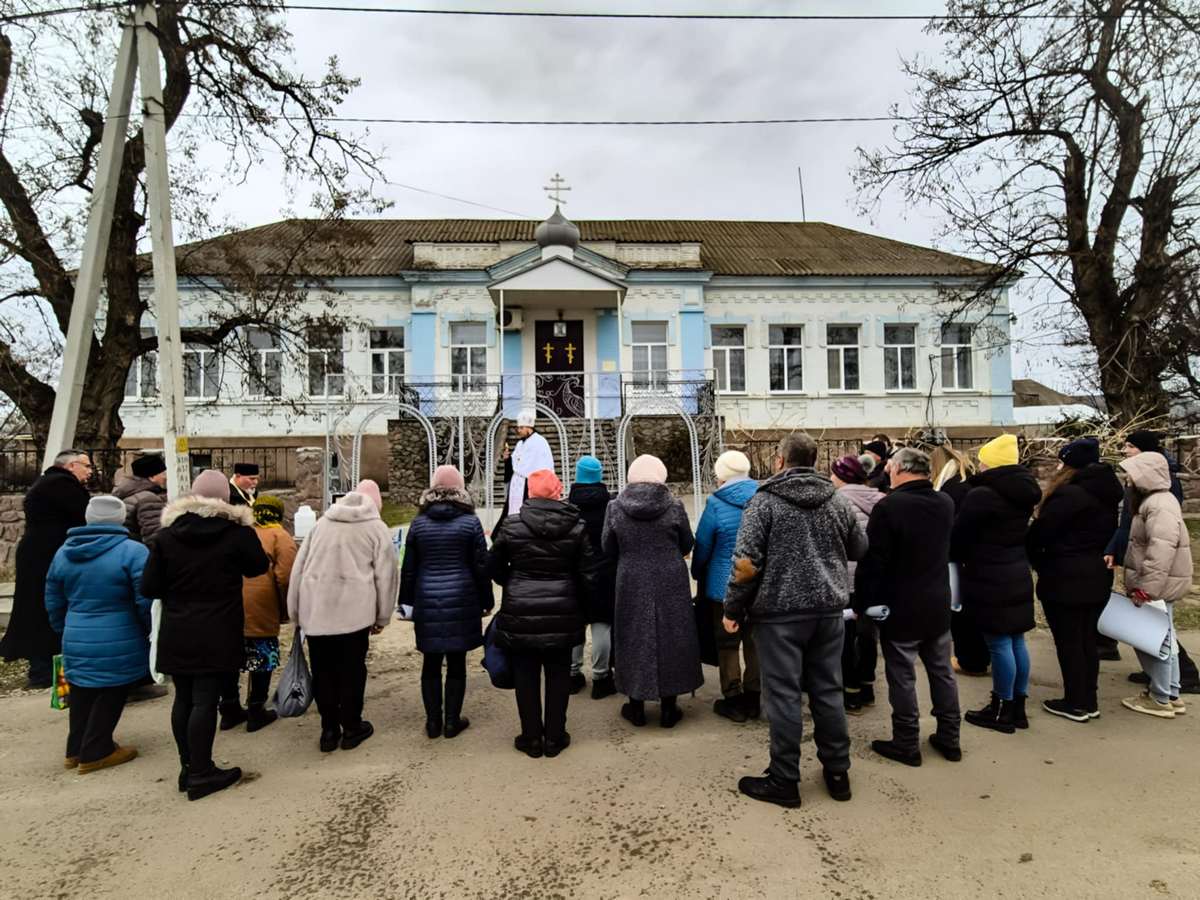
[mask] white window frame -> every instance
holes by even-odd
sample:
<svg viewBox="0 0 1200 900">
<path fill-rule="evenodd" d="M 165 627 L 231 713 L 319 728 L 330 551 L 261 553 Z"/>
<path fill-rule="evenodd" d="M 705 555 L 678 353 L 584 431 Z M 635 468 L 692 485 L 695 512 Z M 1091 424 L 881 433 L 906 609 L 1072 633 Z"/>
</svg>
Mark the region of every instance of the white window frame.
<svg viewBox="0 0 1200 900">
<path fill-rule="evenodd" d="M 665 391 L 668 387 L 670 323 L 664 319 L 643 319 L 630 321 L 632 385 L 636 388 Z M 662 325 L 663 337 L 662 341 L 633 341 L 634 333 L 639 325 Z M 654 366 L 654 349 L 662 347 L 663 366 L 660 370 Z M 645 349 L 647 367 L 639 369 L 636 360 L 639 349 Z"/>
<path fill-rule="evenodd" d="M 917 327 L 915 323 L 894 322 L 883 324 L 883 366 L 884 388 L 887 393 L 917 393 Z M 892 328 L 912 328 L 912 342 L 888 343 L 888 331 Z M 912 384 L 906 387 L 903 382 L 903 359 L 905 350 L 909 350 L 912 362 Z M 894 387 L 888 384 L 888 356 L 894 354 L 896 363 L 897 383 Z"/>
<path fill-rule="evenodd" d="M 283 366 L 282 349 L 276 336 L 266 329 L 259 326 L 249 326 L 245 338 L 248 359 L 245 384 L 246 394 L 249 399 L 263 400 L 280 399 L 283 395 Z M 268 370 L 273 364 L 278 374 L 278 391 L 271 391 Z M 269 347 L 256 347 L 252 342 L 252 334 L 262 334 L 271 342 Z"/>
<path fill-rule="evenodd" d="M 407 330 L 402 326 L 381 326 L 368 329 L 367 337 L 369 354 L 368 377 L 371 397 L 398 396 L 402 389 L 407 366 Z M 387 331 L 400 334 L 400 347 L 375 347 L 372 342 L 372 337 L 375 333 Z M 380 392 L 375 389 L 375 378 L 384 378 L 384 391 Z M 375 372 L 376 359 L 382 359 L 383 371 L 381 375 Z M 393 371 L 393 366 L 398 361 L 400 371 Z"/>
<path fill-rule="evenodd" d="M 194 401 L 212 401 L 219 398 L 222 378 L 222 357 L 217 348 L 200 344 L 186 344 L 182 352 L 184 390 L 185 400 Z M 188 375 L 189 357 L 197 357 L 196 363 L 200 377 L 200 394 L 188 392 Z M 215 363 L 215 384 L 211 385 L 213 393 L 207 395 L 209 366 Z"/>
<path fill-rule="evenodd" d="M 145 402 L 156 400 L 159 396 L 157 351 L 149 351 L 134 359 L 127 374 L 124 395 L 125 400 Z M 156 329 L 143 327 L 140 331 L 142 338 L 154 337 Z M 134 391 L 129 393 L 129 378 L 134 374 Z"/>
<path fill-rule="evenodd" d="M 449 364 L 452 392 L 462 394 L 480 394 L 486 390 L 487 368 L 487 323 L 468 320 L 448 322 Z M 455 326 L 481 326 L 481 334 L 479 342 L 471 342 L 455 343 Z M 454 372 L 455 358 L 455 351 L 466 351 L 465 356 L 467 368 L 465 373 Z M 482 370 L 477 372 L 474 361 L 477 350 L 482 350 Z"/>
<path fill-rule="evenodd" d="M 829 361 L 835 353 L 838 358 L 838 366 L 840 374 L 840 386 L 835 387 L 831 384 L 827 384 L 827 388 L 830 393 L 843 394 L 855 394 L 862 393 L 863 374 L 862 333 L 862 323 L 826 323 L 826 372 L 828 381 Z M 858 365 L 858 385 L 853 388 L 846 388 L 846 350 L 854 350 Z M 856 342 L 852 344 L 833 344 L 829 342 L 829 328 L 853 328 L 856 335 Z"/>
<path fill-rule="evenodd" d="M 805 345 L 805 326 L 801 323 L 787 323 L 777 322 L 768 324 L 768 339 L 767 380 L 769 393 L 773 395 L 796 395 L 805 393 L 806 368 L 804 355 Z M 784 388 L 775 389 L 771 383 L 771 374 L 772 358 L 775 352 L 782 353 Z M 794 344 L 786 343 L 777 343 L 772 340 L 771 332 L 773 328 L 788 329 L 794 328 L 800 331 L 799 342 Z M 798 354 L 800 363 L 800 388 L 787 387 L 789 370 L 789 356 L 793 353 Z"/>
<path fill-rule="evenodd" d="M 716 323 L 710 326 L 710 339 L 713 365 L 716 375 L 716 388 L 719 395 L 745 395 L 748 391 L 748 378 L 746 332 L 746 325 L 736 323 L 729 324 Z M 717 344 L 715 334 L 718 329 L 740 332 L 740 344 Z M 742 388 L 732 389 L 732 363 L 735 351 L 740 351 Z M 726 387 L 720 387 L 723 379 Z"/>
<path fill-rule="evenodd" d="M 345 360 L 344 329 L 340 327 L 328 329 L 328 336 L 334 345 L 327 347 L 313 347 L 310 343 L 314 329 L 325 330 L 324 326 L 318 325 L 314 326 L 310 325 L 306 332 L 306 356 L 305 391 L 308 397 L 319 399 L 339 398 L 345 396 L 348 383 Z M 320 357 L 323 376 L 322 390 L 318 392 L 313 390 L 313 364 L 316 357 Z M 336 379 L 340 379 L 340 387 L 335 390 L 330 389 L 331 379 L 336 384 Z"/>
<path fill-rule="evenodd" d="M 973 345 L 974 327 L 966 323 L 943 323 L 940 328 L 941 342 L 941 351 L 939 355 L 942 389 L 946 392 L 973 392 L 977 390 L 974 384 L 974 350 Z M 958 361 L 963 354 L 966 358 L 969 384 L 965 386 L 959 385 L 958 370 Z M 958 341 L 947 341 L 947 329 L 966 329 L 966 342 Z M 947 362 L 951 362 L 951 370 L 954 375 L 954 384 L 946 384 Z"/>
</svg>

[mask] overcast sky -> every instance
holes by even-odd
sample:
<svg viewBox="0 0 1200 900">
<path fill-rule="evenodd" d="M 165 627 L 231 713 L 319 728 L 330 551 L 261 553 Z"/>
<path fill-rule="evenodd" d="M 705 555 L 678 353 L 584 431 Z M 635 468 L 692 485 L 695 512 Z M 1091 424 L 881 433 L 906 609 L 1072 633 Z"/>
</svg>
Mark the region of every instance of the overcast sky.
<svg viewBox="0 0 1200 900">
<path fill-rule="evenodd" d="M 293 11 L 288 14 L 301 67 L 316 74 L 328 55 L 340 56 L 343 69 L 364 82 L 343 107 L 344 116 L 435 118 L 654 119 L 885 116 L 894 102 L 904 105 L 909 86 L 899 73 L 900 57 L 940 51 L 918 21 L 756 22 L 592 20 L 431 16 Z M 383 168 L 391 185 L 380 187 L 396 217 L 504 217 L 507 211 L 541 219 L 552 210 L 541 188 L 556 170 L 572 185 L 565 212 L 573 218 L 706 218 L 801 219 L 798 167 L 803 169 L 807 217 L 926 245 L 932 244 L 937 225 L 930 210 L 904 208 L 898 196 L 887 199 L 874 220 L 859 215 L 850 173 L 856 146 L 875 147 L 891 139 L 890 123 L 651 128 L 371 125 L 370 144 L 385 155 Z M 937 13 L 943 5 L 935 0 L 748 2 L 741 0 L 658 0 L 651 4 L 602 0 L 437 3 L 411 5 L 462 8 L 684 12 Z M 226 212 L 245 226 L 271 221 L 289 206 L 303 213 L 303 204 L 284 194 L 268 163 L 250 181 L 225 193 Z M 1050 352 L 1016 347 L 1013 372 L 1062 385 Z M 399 187 L 407 185 L 494 207 L 487 209 Z"/>
</svg>

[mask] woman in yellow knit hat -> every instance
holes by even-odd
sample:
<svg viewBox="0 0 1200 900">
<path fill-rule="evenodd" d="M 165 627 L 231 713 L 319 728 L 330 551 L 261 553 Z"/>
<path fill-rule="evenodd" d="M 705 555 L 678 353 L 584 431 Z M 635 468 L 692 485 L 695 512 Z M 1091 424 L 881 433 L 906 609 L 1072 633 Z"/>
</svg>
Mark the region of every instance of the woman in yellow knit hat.
<svg viewBox="0 0 1200 900">
<path fill-rule="evenodd" d="M 1024 633 L 1034 627 L 1033 584 L 1026 549 L 1026 535 L 1032 514 L 1041 496 L 1039 485 L 1029 470 L 1020 465 L 1016 436 L 1005 433 L 979 449 L 980 472 L 969 479 L 971 489 L 962 502 L 952 535 L 951 560 L 960 564 L 963 608 L 981 628 L 991 656 L 993 689 L 989 705 L 965 714 L 968 723 L 1007 733 L 1029 726 L 1024 711 L 1030 668 Z"/>
</svg>

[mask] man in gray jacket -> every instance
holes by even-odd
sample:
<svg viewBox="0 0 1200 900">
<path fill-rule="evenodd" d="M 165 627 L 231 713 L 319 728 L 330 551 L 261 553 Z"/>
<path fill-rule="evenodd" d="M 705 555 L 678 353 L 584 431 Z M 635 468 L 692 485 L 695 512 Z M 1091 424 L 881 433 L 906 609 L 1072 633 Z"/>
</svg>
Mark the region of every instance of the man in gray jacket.
<svg viewBox="0 0 1200 900">
<path fill-rule="evenodd" d="M 166 499 L 166 466 L 162 454 L 144 454 L 133 459 L 131 466 L 132 475 L 114 488 L 113 494 L 124 502 L 127 512 L 126 525 L 131 537 L 146 544 L 161 529 L 161 519 Z"/>
<path fill-rule="evenodd" d="M 829 793 L 836 800 L 850 800 L 849 739 L 843 700 L 841 657 L 844 638 L 844 611 L 851 591 L 846 562 L 864 557 L 868 541 L 848 502 L 836 491 L 830 479 L 814 471 L 817 443 L 806 433 L 794 432 L 781 441 L 775 461 L 776 476 L 765 482 L 746 506 L 733 556 L 734 566 L 725 598 L 724 628 L 733 634 L 747 621 L 753 622 L 760 660 L 766 711 L 770 726 L 770 766 L 764 777 L 743 777 L 738 790 L 755 799 L 792 807 L 801 805 L 798 787 L 802 723 L 801 693 L 807 691 L 814 724 L 814 737 Z"/>
</svg>

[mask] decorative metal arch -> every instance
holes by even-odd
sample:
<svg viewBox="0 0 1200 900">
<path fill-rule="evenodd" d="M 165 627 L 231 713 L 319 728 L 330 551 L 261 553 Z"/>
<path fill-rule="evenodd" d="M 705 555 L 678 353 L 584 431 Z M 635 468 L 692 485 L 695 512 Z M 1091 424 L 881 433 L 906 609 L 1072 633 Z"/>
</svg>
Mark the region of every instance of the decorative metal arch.
<svg viewBox="0 0 1200 900">
<path fill-rule="evenodd" d="M 484 476 L 486 510 L 490 523 L 494 507 L 495 436 L 500 423 L 508 418 L 502 408 L 489 423 L 486 434 Z M 561 477 L 565 492 L 569 491 L 571 484 L 570 480 L 569 447 L 565 425 L 555 411 L 541 402 L 525 405 L 530 406 L 551 420 L 559 436 Z"/>
<path fill-rule="evenodd" d="M 412 417 L 420 423 L 426 435 L 428 457 L 429 479 L 431 483 L 437 464 L 437 440 L 435 430 L 430 420 L 415 406 L 405 403 L 380 405 L 373 409 L 361 420 L 355 433 L 352 448 L 351 473 L 353 482 L 357 484 L 360 479 L 361 449 L 363 435 L 367 427 L 378 415 L 395 410 Z"/>
<path fill-rule="evenodd" d="M 689 435 L 694 506 L 693 515 L 699 515 L 702 508 L 700 453 L 698 432 L 692 417 L 685 411 L 678 399 L 670 396 L 662 395 L 634 399 L 630 401 L 628 410 L 619 423 L 616 440 L 618 461 L 618 490 L 622 490 L 626 487 L 627 464 L 626 441 L 629 427 L 635 417 L 654 413 L 658 407 L 677 415 L 684 421 Z"/>
</svg>

